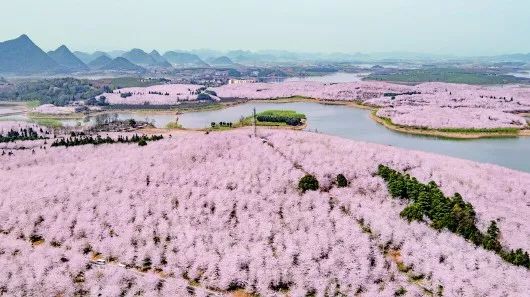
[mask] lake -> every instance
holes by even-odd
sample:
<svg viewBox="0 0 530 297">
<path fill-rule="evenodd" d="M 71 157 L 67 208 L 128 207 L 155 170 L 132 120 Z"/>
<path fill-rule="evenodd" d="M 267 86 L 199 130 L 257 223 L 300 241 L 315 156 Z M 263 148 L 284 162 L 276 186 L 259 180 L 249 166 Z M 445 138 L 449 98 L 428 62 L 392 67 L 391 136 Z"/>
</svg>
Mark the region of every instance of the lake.
<svg viewBox="0 0 530 297">
<path fill-rule="evenodd" d="M 242 117 L 251 115 L 254 107 L 258 112 L 270 109 L 289 109 L 306 114 L 308 122 L 306 130 L 362 141 L 377 143 L 410 149 L 436 153 L 486 163 L 491 163 L 522 171 L 530 172 L 530 137 L 486 139 L 462 140 L 454 140 L 423 136 L 405 134 L 392 131 L 376 123 L 369 116 L 371 111 L 340 105 L 327 105 L 309 102 L 275 103 L 270 102 L 266 103 L 249 102 L 220 110 L 188 113 L 179 115 L 153 115 L 134 113 L 118 113 L 114 115 L 106 115 L 119 119 L 133 119 L 151 122 L 157 127 L 164 127 L 178 118 L 179 123 L 186 128 L 202 128 L 209 127 L 211 122 L 236 122 Z M 67 120 L 63 121 L 65 125 L 73 126 L 79 124 L 92 124 L 96 122 L 96 118 L 92 117 L 84 120 Z"/>
<path fill-rule="evenodd" d="M 328 105 L 306 102 L 280 103 L 254 103 L 250 102 L 221 110 L 191 113 L 179 115 L 179 123 L 188 128 L 202 128 L 210 126 L 210 122 L 236 122 L 243 116 L 251 115 L 254 106 L 258 112 L 270 109 L 289 109 L 306 114 L 308 122 L 307 130 L 358 140 L 395 146 L 410 149 L 425 151 L 487 163 L 491 163 L 523 171 L 530 172 L 530 137 L 486 139 L 464 140 L 452 140 L 439 138 L 405 134 L 392 131 L 376 123 L 369 116 L 371 111 L 340 105 Z M 154 119 L 158 127 L 170 121 L 174 121 L 175 116 L 163 116 Z"/>
<path fill-rule="evenodd" d="M 179 123 L 186 128 L 202 128 L 209 127 L 211 122 L 236 122 L 242 117 L 251 115 L 254 107 L 258 112 L 270 109 L 289 109 L 306 114 L 308 122 L 306 130 L 333 135 L 356 140 L 384 144 L 399 147 L 436 153 L 487 163 L 491 163 L 523 171 L 530 172 L 530 137 L 486 139 L 462 140 L 454 140 L 425 136 L 412 135 L 395 132 L 375 123 L 369 116 L 371 111 L 340 105 L 329 105 L 307 102 L 279 103 L 257 103 L 250 102 L 220 110 L 189 113 L 178 115 Z M 164 127 L 170 122 L 174 122 L 178 116 L 172 115 L 148 115 L 120 113 L 116 116 L 120 119 L 132 118 L 136 120 L 146 120 L 158 127 Z"/>
<path fill-rule="evenodd" d="M 508 73 L 508 75 L 512 75 L 512 76 L 524 78 L 530 78 L 530 71 L 519 71 L 521 72 L 516 72 Z"/>
</svg>

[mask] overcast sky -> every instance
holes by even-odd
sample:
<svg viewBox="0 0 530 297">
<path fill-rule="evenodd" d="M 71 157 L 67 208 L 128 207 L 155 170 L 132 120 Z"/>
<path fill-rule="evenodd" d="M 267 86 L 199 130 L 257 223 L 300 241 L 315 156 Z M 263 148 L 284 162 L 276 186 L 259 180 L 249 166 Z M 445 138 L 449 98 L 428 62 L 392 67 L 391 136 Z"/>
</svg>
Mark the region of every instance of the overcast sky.
<svg viewBox="0 0 530 297">
<path fill-rule="evenodd" d="M 462 55 L 481 55 L 523 52 L 530 52 L 530 0 L 524 0 L 18 0 L 14 1 L 2 0 L 0 14 L 0 40 L 11 39 L 25 33 L 44 49 L 49 50 L 64 43 L 73 50 L 103 50 L 139 48 L 146 50 L 156 50 L 209 48 L 223 50 L 232 49 L 278 49 L 311 52 L 383 52 L 400 51 Z"/>
</svg>

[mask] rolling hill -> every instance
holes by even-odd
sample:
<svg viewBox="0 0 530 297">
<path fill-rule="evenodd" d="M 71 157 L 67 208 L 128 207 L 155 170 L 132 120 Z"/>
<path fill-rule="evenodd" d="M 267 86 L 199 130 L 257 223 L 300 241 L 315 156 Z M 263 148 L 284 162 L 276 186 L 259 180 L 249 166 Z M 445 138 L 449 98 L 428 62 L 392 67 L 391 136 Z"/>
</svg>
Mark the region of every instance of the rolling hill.
<svg viewBox="0 0 530 297">
<path fill-rule="evenodd" d="M 365 143 L 310 132 L 261 129 L 255 138 L 250 130 L 212 133 L 183 132 L 142 146 L 124 143 L 52 147 L 43 139 L 18 144 L 35 146 L 35 150 L 15 150 L 13 156 L 1 156 L 0 168 L 2 201 L 0 211 L 2 225 L 0 263 L 0 286 L 7 296 L 19 296 L 22 287 L 27 296 L 75 296 L 81 287 L 88 296 L 379 296 L 494 296 L 527 297 L 530 288 L 528 267 L 509 263 L 494 251 L 477 245 L 447 228 L 436 229 L 427 217 L 411 221 L 405 216 L 411 208 L 428 209 L 437 204 L 446 203 L 432 211 L 448 222 L 456 222 L 459 229 L 485 232 L 487 239 L 495 244 L 528 250 L 530 244 L 529 211 L 527 206 L 530 175 L 495 166 L 383 145 Z M 382 167 L 395 169 L 400 175 L 384 174 Z M 305 177 L 312 177 L 314 187 L 306 188 Z M 407 178 L 386 183 L 389 176 Z M 421 204 L 408 201 L 413 194 Z M 95 254 L 102 263 L 93 265 Z M 490 229 L 492 219 L 498 223 Z"/>
</svg>

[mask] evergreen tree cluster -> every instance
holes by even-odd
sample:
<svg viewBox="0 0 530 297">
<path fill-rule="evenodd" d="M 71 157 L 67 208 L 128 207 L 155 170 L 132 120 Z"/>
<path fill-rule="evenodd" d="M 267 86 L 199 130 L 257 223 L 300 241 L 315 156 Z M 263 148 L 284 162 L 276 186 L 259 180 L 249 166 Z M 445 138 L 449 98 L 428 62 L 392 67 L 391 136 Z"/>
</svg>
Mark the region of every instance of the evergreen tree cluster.
<svg viewBox="0 0 530 297">
<path fill-rule="evenodd" d="M 141 146 L 145 145 L 150 141 L 155 141 L 163 139 L 163 135 L 157 135 L 147 136 L 145 135 L 139 136 L 135 134 L 130 138 L 127 136 L 124 137 L 120 135 L 116 140 L 108 136 L 107 137 L 103 137 L 100 135 L 95 136 L 97 137 L 80 135 L 81 136 L 72 136 L 68 138 L 64 138 L 56 140 L 52 143 L 52 147 L 64 146 L 66 147 L 84 145 L 90 144 L 97 145 L 103 144 L 122 143 L 137 143 Z"/>
<path fill-rule="evenodd" d="M 110 90 L 108 86 L 89 80 L 84 79 L 66 78 L 52 78 L 54 79 L 30 80 L 25 80 L 18 82 L 11 88 L 4 88 L 0 90 L 0 101 L 6 100 L 9 101 L 25 101 L 34 100 L 38 98 L 41 104 L 53 104 L 59 106 L 64 106 L 74 101 L 85 100 L 92 98 Z"/>
<path fill-rule="evenodd" d="M 297 126 L 302 124 L 302 118 L 300 117 L 295 117 L 279 115 L 257 115 L 257 120 L 261 122 L 272 122 L 285 123 L 288 125 L 293 126 Z"/>
<path fill-rule="evenodd" d="M 123 98 L 131 97 L 133 94 L 130 92 L 126 92 L 124 93 L 120 93 L 120 97 Z"/>
<path fill-rule="evenodd" d="M 8 134 L 2 135 L 0 133 L 0 143 L 17 141 L 20 140 L 24 141 L 27 140 L 31 140 L 46 139 L 46 137 L 42 136 L 40 136 L 38 132 L 32 128 L 30 126 L 29 128 L 25 128 L 18 130 L 11 129 L 6 133 Z M 44 132 L 41 128 L 39 133 L 44 134 L 49 134 L 49 132 Z"/>
<path fill-rule="evenodd" d="M 168 96 L 171 95 L 167 92 L 163 93 L 158 91 L 149 91 L 148 94 L 159 95 L 163 95 Z"/>
<path fill-rule="evenodd" d="M 392 169 L 383 165 L 379 165 L 378 170 L 378 175 L 382 177 L 387 184 L 390 193 L 392 197 L 408 200 L 412 202 L 399 214 L 409 221 L 428 221 L 432 227 L 438 230 L 447 229 L 454 233 L 458 234 L 476 245 L 495 252 L 501 256 L 504 260 L 515 265 L 522 266 L 530 269 L 530 258 L 528 252 L 521 250 L 523 249 L 511 250 L 503 248 L 499 240 L 499 230 L 495 221 L 491 221 L 486 233 L 482 233 L 476 226 L 476 214 L 473 207 L 470 203 L 465 202 L 460 194 L 456 193 L 451 197 L 446 197 L 438 187 L 435 182 L 432 181 L 427 184 L 422 184 L 415 178 Z"/>
<path fill-rule="evenodd" d="M 214 128 L 218 125 L 220 127 L 232 127 L 232 122 L 218 122 L 220 123 L 211 122 L 211 127 Z"/>
<path fill-rule="evenodd" d="M 406 92 L 398 93 L 392 92 L 388 92 L 384 93 L 383 97 L 395 97 L 401 95 L 412 95 L 421 94 L 421 92 L 417 91 L 410 91 Z"/>
</svg>

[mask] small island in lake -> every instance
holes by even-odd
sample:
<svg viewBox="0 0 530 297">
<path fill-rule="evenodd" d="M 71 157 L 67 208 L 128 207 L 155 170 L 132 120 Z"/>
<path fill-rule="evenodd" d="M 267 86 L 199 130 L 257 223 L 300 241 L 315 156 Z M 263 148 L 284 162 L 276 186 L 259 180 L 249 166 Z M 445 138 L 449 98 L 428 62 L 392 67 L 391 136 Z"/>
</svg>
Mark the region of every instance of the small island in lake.
<svg viewBox="0 0 530 297">
<path fill-rule="evenodd" d="M 306 115 L 292 110 L 267 110 L 256 114 L 256 125 L 261 126 L 267 126 L 280 127 L 284 126 L 301 127 L 305 126 L 306 122 Z M 241 120 L 239 123 L 240 126 L 246 126 L 253 125 L 253 116 L 249 116 Z"/>
</svg>

